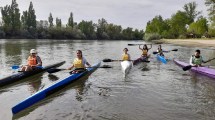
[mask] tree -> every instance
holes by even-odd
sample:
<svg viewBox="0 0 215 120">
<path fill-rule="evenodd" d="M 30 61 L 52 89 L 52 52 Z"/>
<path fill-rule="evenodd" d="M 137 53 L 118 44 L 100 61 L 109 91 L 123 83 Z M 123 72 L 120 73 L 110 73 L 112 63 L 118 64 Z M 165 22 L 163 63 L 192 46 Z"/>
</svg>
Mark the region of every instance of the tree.
<svg viewBox="0 0 215 120">
<path fill-rule="evenodd" d="M 208 8 L 208 10 L 209 14 L 208 14 L 212 24 L 211 26 L 213 26 L 211 27 L 215 26 L 215 1 L 213 0 L 204 0 L 206 1 L 205 4 Z"/>
<path fill-rule="evenodd" d="M 71 11 L 70 16 L 68 20 L 67 26 L 69 26 L 73 28 L 74 24 L 73 17 L 73 13 Z"/>
<path fill-rule="evenodd" d="M 168 31 L 172 33 L 171 34 L 175 37 L 173 38 L 178 38 L 180 34 L 181 35 L 186 35 L 184 34 L 188 31 L 186 31 L 186 27 L 185 26 L 190 23 L 190 19 L 187 15 L 186 12 L 178 11 L 176 14 L 172 15 L 172 16 L 169 22 L 170 26 L 170 31 Z"/>
<path fill-rule="evenodd" d="M 18 5 L 16 2 L 16 0 L 12 0 L 12 1 L 11 5 L 6 5 L 6 6 L 2 8 L 1 12 L 2 14 L 3 26 L 4 30 L 6 33 L 7 34 L 10 36 L 10 35 L 14 36 L 12 35 L 17 35 L 20 30 L 21 27 L 20 14 L 19 10 Z"/>
<path fill-rule="evenodd" d="M 195 22 L 192 22 L 194 23 L 190 24 L 188 31 L 188 32 L 193 34 L 197 37 L 200 37 L 208 31 L 207 19 L 205 18 L 201 18 L 199 19 Z"/>
<path fill-rule="evenodd" d="M 84 21 L 83 19 L 78 25 L 78 27 L 82 32 L 85 36 L 85 38 L 90 39 L 96 39 L 95 26 L 95 24 L 91 21 L 87 22 L 89 21 Z"/>
<path fill-rule="evenodd" d="M 109 37 L 106 32 L 106 28 L 108 24 L 106 20 L 103 18 L 98 20 L 97 29 L 97 38 L 100 39 L 109 39 Z"/>
<path fill-rule="evenodd" d="M 62 24 L 61 19 L 57 18 L 56 19 L 56 26 L 57 28 L 61 28 L 62 26 Z"/>
<path fill-rule="evenodd" d="M 49 26 L 51 28 L 54 26 L 53 21 L 52 13 L 51 12 L 48 18 Z"/>
<path fill-rule="evenodd" d="M 185 12 L 188 16 L 190 20 L 189 24 L 193 22 L 194 22 L 195 18 L 202 13 L 200 11 L 196 11 L 197 6 L 196 2 L 191 2 L 186 4 L 185 4 L 183 8 L 184 8 Z"/>
<path fill-rule="evenodd" d="M 36 28 L 36 18 L 35 11 L 33 7 L 33 3 L 31 1 L 29 7 L 27 14 L 28 12 L 27 19 L 27 23 L 28 29 L 31 28 L 37 29 Z"/>
</svg>

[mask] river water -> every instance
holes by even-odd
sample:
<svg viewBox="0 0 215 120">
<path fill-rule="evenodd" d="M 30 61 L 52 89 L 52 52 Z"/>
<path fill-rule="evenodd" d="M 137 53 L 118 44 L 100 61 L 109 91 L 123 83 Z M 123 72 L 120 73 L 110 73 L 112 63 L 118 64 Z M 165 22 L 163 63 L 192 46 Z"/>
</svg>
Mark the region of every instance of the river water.
<svg viewBox="0 0 215 120">
<path fill-rule="evenodd" d="M 177 52 L 173 51 L 165 54 L 169 60 L 167 64 L 161 64 L 152 53 L 158 46 L 153 44 L 153 48 L 149 51 L 151 54 L 150 63 L 141 63 L 133 67 L 128 75 L 124 79 L 119 62 L 102 63 L 102 65 L 108 65 L 113 68 L 100 68 L 90 75 L 78 80 L 65 88 L 38 103 L 27 109 L 15 115 L 12 114 L 11 109 L 12 107 L 39 90 L 46 88 L 69 75 L 68 71 L 62 71 L 52 74 L 46 72 L 27 78 L 21 82 L 17 82 L 11 85 L 0 88 L 0 120 L 9 120 L 13 119 L 24 120 L 159 120 L 215 120 L 215 83 L 214 79 L 199 75 L 188 71 L 184 71 L 172 62 L 173 58 L 188 62 L 190 57 L 197 48 L 193 47 L 186 47 L 163 44 L 163 50 L 169 50 L 177 48 Z M 127 46 L 127 44 L 135 43 L 144 43 L 141 41 L 108 41 L 88 40 L 84 41 L 78 40 L 0 40 L 0 65 L 1 69 L 0 74 L 0 78 L 16 73 L 18 71 L 10 69 L 12 65 L 18 65 L 25 64 L 31 48 L 37 49 L 39 55 L 42 59 L 44 66 L 65 60 L 67 62 L 59 68 L 68 68 L 76 55 L 75 52 L 78 48 L 82 50 L 83 54 L 91 65 L 105 58 L 116 59 L 120 59 L 124 47 L 128 48 L 132 59 L 138 58 L 141 53 L 137 46 Z M 215 50 L 212 48 L 200 48 L 205 59 L 215 57 Z M 215 60 L 205 65 L 215 68 Z"/>
</svg>

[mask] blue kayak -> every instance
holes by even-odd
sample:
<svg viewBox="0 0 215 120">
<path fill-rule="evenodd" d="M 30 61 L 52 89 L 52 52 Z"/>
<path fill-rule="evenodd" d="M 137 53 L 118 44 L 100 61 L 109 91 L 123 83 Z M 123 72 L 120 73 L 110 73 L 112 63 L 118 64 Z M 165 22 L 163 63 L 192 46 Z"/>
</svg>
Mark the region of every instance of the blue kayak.
<svg viewBox="0 0 215 120">
<path fill-rule="evenodd" d="M 63 88 L 67 85 L 68 85 L 72 82 L 79 79 L 80 78 L 93 72 L 100 66 L 101 62 L 98 62 L 98 63 L 94 65 L 91 67 L 87 68 L 87 70 L 83 72 L 70 75 L 70 76 L 62 80 L 61 80 L 58 82 L 43 90 L 39 91 L 26 99 L 23 101 L 19 103 L 12 108 L 12 113 L 15 114 L 23 110 L 44 99 L 55 92 Z"/>
<path fill-rule="evenodd" d="M 164 56 L 159 56 L 161 55 L 157 54 L 157 59 L 163 63 L 166 64 L 167 62 L 167 61 Z"/>
</svg>

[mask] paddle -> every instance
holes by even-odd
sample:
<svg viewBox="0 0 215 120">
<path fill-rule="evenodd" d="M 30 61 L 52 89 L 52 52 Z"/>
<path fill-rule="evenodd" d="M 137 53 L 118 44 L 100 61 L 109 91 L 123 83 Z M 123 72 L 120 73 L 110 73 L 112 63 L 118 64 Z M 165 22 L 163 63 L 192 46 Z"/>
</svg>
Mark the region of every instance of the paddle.
<svg viewBox="0 0 215 120">
<path fill-rule="evenodd" d="M 64 70 L 69 70 L 67 69 L 63 69 L 51 68 L 52 69 L 48 69 L 47 72 L 49 73 L 53 73 L 58 72 Z M 88 68 L 112 68 L 112 67 L 108 65 L 104 65 L 100 67 L 85 67 Z"/>
<path fill-rule="evenodd" d="M 162 51 L 164 52 L 177 51 L 178 51 L 178 49 L 174 49 L 172 50 L 166 51 Z M 153 54 L 156 54 L 160 52 L 154 51 Z"/>
<path fill-rule="evenodd" d="M 15 70 L 16 69 L 20 68 L 20 65 L 14 65 L 10 67 Z M 44 67 L 40 66 L 35 66 L 38 68 L 42 69 Z"/>
<path fill-rule="evenodd" d="M 117 60 L 107 59 L 103 59 L 103 62 L 108 62 L 121 61 L 125 61 L 123 60 Z M 149 61 L 142 61 L 145 62 L 151 62 Z M 133 60 L 127 60 L 130 61 L 135 61 Z"/>
<path fill-rule="evenodd" d="M 189 65 L 182 68 L 185 72 L 186 71 L 192 68 L 192 67 L 196 67 L 195 66 Z M 215 59 L 215 58 L 211 58 L 213 59 L 208 59 L 210 60 L 203 62 L 205 63 L 210 62 L 210 61 Z"/>
<path fill-rule="evenodd" d="M 128 44 L 128 46 L 132 46 L 141 45 L 145 45 L 143 44 Z M 145 44 L 148 45 L 152 45 L 150 44 Z"/>
</svg>

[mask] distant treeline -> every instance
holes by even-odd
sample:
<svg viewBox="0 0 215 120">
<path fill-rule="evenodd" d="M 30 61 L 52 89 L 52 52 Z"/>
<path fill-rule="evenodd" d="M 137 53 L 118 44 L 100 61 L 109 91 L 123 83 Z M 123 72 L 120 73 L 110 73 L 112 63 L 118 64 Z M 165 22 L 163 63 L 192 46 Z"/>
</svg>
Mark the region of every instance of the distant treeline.
<svg viewBox="0 0 215 120">
<path fill-rule="evenodd" d="M 89 39 L 122 40 L 131 40 L 133 39 L 138 40 L 143 39 L 148 40 L 152 40 L 164 38 L 171 39 L 182 38 L 180 39 L 191 38 L 199 38 L 204 37 L 206 38 L 215 37 L 215 4 L 214 0 L 205 0 L 205 4 L 208 8 L 209 20 L 202 16 L 202 11 L 196 11 L 197 6 L 196 2 L 192 2 L 188 3 L 183 6 L 183 10 L 179 10 L 168 19 L 164 19 L 159 15 L 155 16 L 152 20 L 148 21 L 146 26 L 145 31 L 131 28 L 130 27 L 123 29 L 120 25 L 116 25 L 109 23 L 103 18 L 98 20 L 98 23 L 94 23 L 91 21 L 85 21 L 83 20 L 79 23 L 73 21 L 73 13 L 71 12 L 66 25 L 63 25 L 60 18 L 56 18 L 54 23 L 54 19 L 51 13 L 47 19 L 38 21 L 36 19 L 35 11 L 33 7 L 33 3 L 30 1 L 29 9 L 25 11 L 24 10 L 21 16 L 16 0 L 12 0 L 12 4 L 4 6 L 1 10 L 2 16 L 2 22 L 0 22 L 0 38 L 17 38 L 40 39 Z"/>
<path fill-rule="evenodd" d="M 56 22 L 54 25 L 54 17 L 53 19 L 51 12 L 47 20 L 43 20 L 37 21 L 36 18 L 35 11 L 33 7 L 33 3 L 31 1 L 28 10 L 24 11 L 23 12 L 21 16 L 20 11 L 17 3 L 16 0 L 12 0 L 12 1 L 11 5 L 7 5 L 3 7 L 0 7 L 1 9 L 2 18 L 2 22 L 0 22 L 0 39 L 5 38 L 17 38 L 40 39 L 98 39 L 103 40 L 101 39 L 110 40 L 139 40 L 143 39 L 144 34 L 143 30 L 134 29 L 129 27 L 125 29 L 124 29 L 119 25 L 115 25 L 111 23 L 109 23 L 103 18 L 98 20 L 98 23 L 94 23 L 91 21 L 85 21 L 83 20 L 79 23 L 73 21 L 73 13 L 71 12 L 66 25 L 63 25 L 60 18 L 56 18 Z"/>
<path fill-rule="evenodd" d="M 145 38 L 146 40 L 150 40 L 164 38 L 172 39 L 179 38 L 183 39 L 188 38 L 199 38 L 203 37 L 206 38 L 215 37 L 215 1 L 213 0 L 205 0 L 205 4 L 208 8 L 209 16 L 209 21 L 204 17 L 201 15 L 201 11 L 196 11 L 197 6 L 196 2 L 191 2 L 184 5 L 182 11 L 178 11 L 169 18 L 164 20 L 160 15 L 154 17 L 151 21 L 147 22 L 147 24 L 145 32 Z"/>
</svg>

